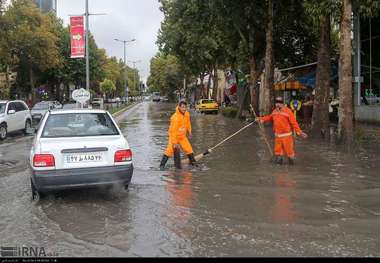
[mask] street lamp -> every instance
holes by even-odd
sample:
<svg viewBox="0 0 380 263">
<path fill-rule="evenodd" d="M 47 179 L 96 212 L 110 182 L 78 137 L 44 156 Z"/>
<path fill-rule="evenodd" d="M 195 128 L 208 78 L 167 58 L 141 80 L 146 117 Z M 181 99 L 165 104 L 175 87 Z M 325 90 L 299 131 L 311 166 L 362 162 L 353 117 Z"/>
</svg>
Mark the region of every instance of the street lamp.
<svg viewBox="0 0 380 263">
<path fill-rule="evenodd" d="M 122 42 L 124 45 L 124 66 L 128 65 L 126 63 L 126 43 L 131 42 L 137 41 L 135 40 L 137 39 L 125 40 L 114 39 L 115 41 Z M 128 104 L 128 93 L 127 80 L 126 78 L 125 85 L 125 90 L 127 101 Z"/>
<path fill-rule="evenodd" d="M 136 74 L 137 72 L 136 67 L 136 63 L 140 63 L 142 61 L 140 60 L 136 61 L 130 61 L 128 62 L 133 63 L 133 67 L 135 72 L 134 73 L 134 83 L 136 86 Z"/>
</svg>

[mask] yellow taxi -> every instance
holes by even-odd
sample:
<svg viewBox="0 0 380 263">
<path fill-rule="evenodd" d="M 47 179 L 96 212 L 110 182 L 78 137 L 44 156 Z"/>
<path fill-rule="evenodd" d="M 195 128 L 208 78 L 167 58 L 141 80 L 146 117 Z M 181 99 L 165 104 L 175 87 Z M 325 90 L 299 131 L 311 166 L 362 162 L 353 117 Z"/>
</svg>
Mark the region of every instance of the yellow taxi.
<svg viewBox="0 0 380 263">
<path fill-rule="evenodd" d="M 197 101 L 195 107 L 196 110 L 202 113 L 210 112 L 215 113 L 217 114 L 219 110 L 219 106 L 214 100 L 210 99 L 201 99 Z"/>
</svg>

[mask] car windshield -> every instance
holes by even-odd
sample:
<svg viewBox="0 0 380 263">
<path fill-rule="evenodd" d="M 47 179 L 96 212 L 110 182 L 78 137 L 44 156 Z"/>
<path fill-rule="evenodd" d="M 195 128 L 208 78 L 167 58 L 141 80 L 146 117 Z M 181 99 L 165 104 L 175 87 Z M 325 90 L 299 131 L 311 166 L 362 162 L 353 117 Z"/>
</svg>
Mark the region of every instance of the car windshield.
<svg viewBox="0 0 380 263">
<path fill-rule="evenodd" d="M 116 127 L 109 116 L 105 113 L 66 113 L 62 114 L 51 114 L 48 118 L 42 133 L 42 138 L 74 137 L 104 136 L 119 135 L 119 133 Z"/>
<path fill-rule="evenodd" d="M 203 100 L 202 103 L 205 104 L 214 103 L 214 101 L 212 100 Z"/>
<path fill-rule="evenodd" d="M 0 103 L 0 114 L 5 113 L 6 103 Z"/>
<path fill-rule="evenodd" d="M 49 105 L 51 104 L 45 102 L 43 103 L 38 103 L 35 105 L 34 106 L 32 109 L 33 110 L 47 110 L 49 109 Z"/>
</svg>

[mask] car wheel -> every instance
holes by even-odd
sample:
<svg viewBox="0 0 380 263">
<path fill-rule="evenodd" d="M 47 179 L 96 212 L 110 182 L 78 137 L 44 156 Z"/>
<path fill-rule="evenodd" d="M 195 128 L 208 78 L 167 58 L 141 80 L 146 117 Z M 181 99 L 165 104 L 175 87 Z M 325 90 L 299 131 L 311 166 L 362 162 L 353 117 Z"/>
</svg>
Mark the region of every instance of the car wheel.
<svg viewBox="0 0 380 263">
<path fill-rule="evenodd" d="M 2 140 L 6 139 L 7 135 L 7 128 L 5 124 L 1 124 L 3 125 L 0 125 L 0 140 Z"/>
<path fill-rule="evenodd" d="M 38 191 L 35 186 L 31 178 L 31 184 L 32 200 L 33 202 L 38 203 L 43 197 L 43 195 L 39 192 Z"/>
<path fill-rule="evenodd" d="M 27 134 L 27 130 L 31 128 L 31 122 L 28 118 L 25 123 L 25 127 L 24 132 L 25 136 Z"/>
<path fill-rule="evenodd" d="M 129 184 L 125 184 L 127 185 L 124 185 L 124 190 L 128 190 L 129 188 Z"/>
</svg>

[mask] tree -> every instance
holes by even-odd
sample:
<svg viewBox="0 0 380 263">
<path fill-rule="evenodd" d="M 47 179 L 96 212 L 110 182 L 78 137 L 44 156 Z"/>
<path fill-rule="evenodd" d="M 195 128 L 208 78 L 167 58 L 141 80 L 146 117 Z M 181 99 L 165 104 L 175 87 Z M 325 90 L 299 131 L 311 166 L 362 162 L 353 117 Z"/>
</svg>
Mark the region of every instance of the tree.
<svg viewBox="0 0 380 263">
<path fill-rule="evenodd" d="M 307 10 L 311 17 L 313 17 L 314 24 L 319 27 L 319 36 L 318 59 L 315 88 L 315 96 L 314 100 L 311 132 L 315 135 L 321 135 L 328 141 L 330 137 L 329 118 L 329 100 L 331 85 L 331 61 L 332 57 L 331 44 L 331 17 L 332 15 L 336 16 L 339 7 L 337 3 L 328 0 L 322 1 L 310 0 L 304 3 Z"/>
<path fill-rule="evenodd" d="M 151 91 L 158 91 L 162 94 L 167 96 L 172 99 L 174 98 L 174 91 L 175 91 L 182 86 L 182 82 L 184 78 L 184 72 L 179 62 L 178 58 L 172 55 L 166 55 L 159 52 L 151 61 L 151 65 L 150 70 L 151 74 L 148 79 L 147 84 L 150 87 Z"/>
<path fill-rule="evenodd" d="M 18 64 L 18 75 L 19 91 L 24 93 L 30 92 L 34 97 L 37 78 L 38 73 L 44 72 L 60 63 L 59 54 L 57 46 L 58 38 L 56 33 L 52 27 L 48 16 L 42 14 L 34 4 L 27 0 L 13 0 L 11 5 L 2 17 L 2 32 L 3 38 L 0 44 L 0 59 L 7 65 L 13 65 Z M 29 79 L 29 90 L 25 90 L 24 84 L 19 82 L 20 78 L 27 72 Z"/>
<path fill-rule="evenodd" d="M 341 12 L 340 31 L 341 38 L 340 43 L 339 75 L 339 99 L 340 103 L 339 112 L 338 135 L 339 140 L 346 143 L 345 144 L 350 148 L 353 142 L 353 118 L 352 95 L 352 54 L 351 31 L 352 2 L 353 0 L 343 0 Z"/>
<path fill-rule="evenodd" d="M 274 62 L 273 39 L 273 18 L 274 20 L 273 14 L 274 10 L 273 0 L 268 0 L 267 26 L 266 31 L 266 50 L 265 59 L 264 92 L 264 96 L 263 109 L 260 110 L 260 113 L 266 115 L 271 113 L 273 106 L 273 100 L 274 94 L 273 90 L 274 78 Z"/>
<path fill-rule="evenodd" d="M 108 96 L 108 95 L 116 90 L 116 87 L 113 81 L 108 79 L 104 79 L 104 81 L 100 83 L 100 89 L 102 93 L 106 95 L 107 98 Z"/>
</svg>

